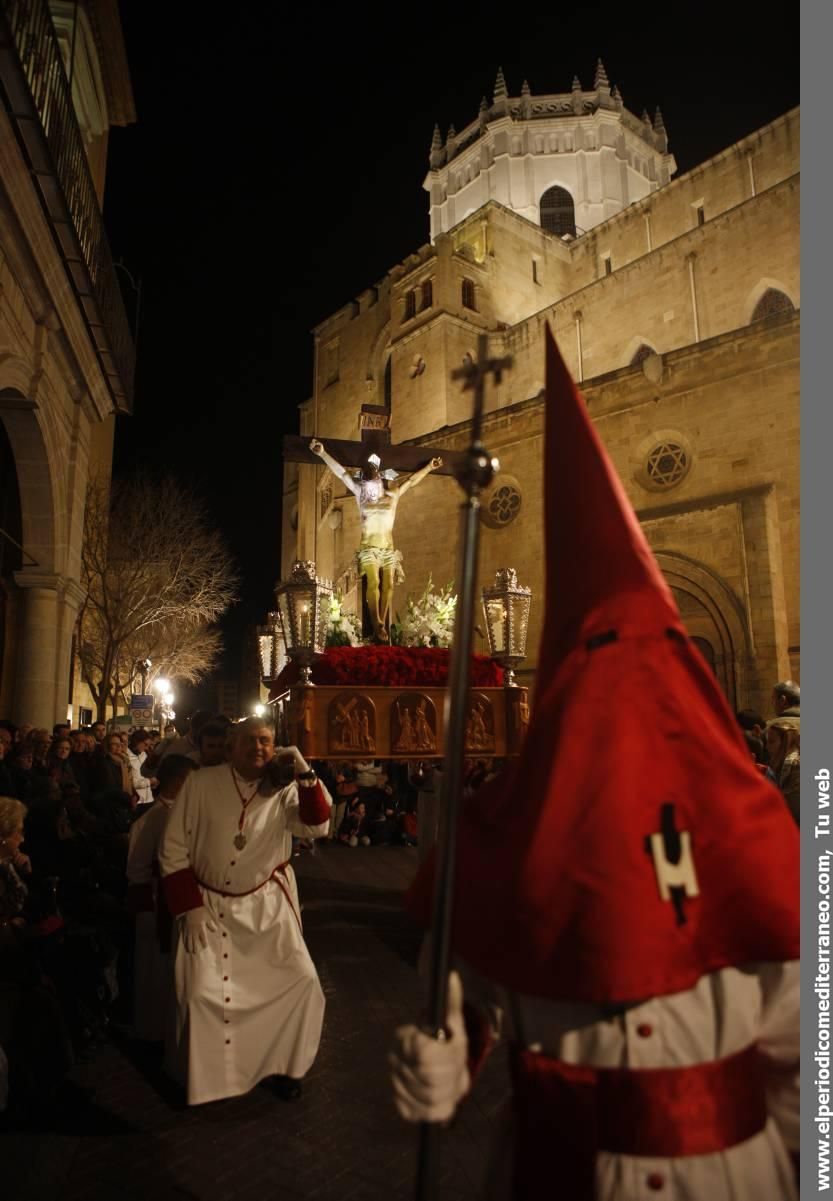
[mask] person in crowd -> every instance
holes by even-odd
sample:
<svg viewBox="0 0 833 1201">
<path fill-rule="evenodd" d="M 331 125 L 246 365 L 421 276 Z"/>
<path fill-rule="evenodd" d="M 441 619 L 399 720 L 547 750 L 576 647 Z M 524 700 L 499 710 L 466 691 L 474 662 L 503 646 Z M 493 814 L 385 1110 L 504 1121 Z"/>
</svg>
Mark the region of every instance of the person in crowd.
<svg viewBox="0 0 833 1201">
<path fill-rule="evenodd" d="M 71 730 L 70 724 L 67 722 L 60 722 L 62 723 L 57 723 L 53 726 L 52 735 L 53 741 L 69 737 Z"/>
<path fill-rule="evenodd" d="M 446 1039 L 433 1039 L 414 1024 L 398 1030 L 391 1062 L 397 1108 L 410 1121 L 447 1121 L 461 1103 L 492 1040 L 500 1034 L 510 1042 L 513 1095 L 489 1171 L 490 1197 L 530 1201 L 557 1194 L 569 1201 L 627 1201 L 654 1196 L 701 1201 L 797 1201 L 791 1153 L 797 1152 L 799 1127 L 799 836 L 788 812 L 757 772 L 715 677 L 689 638 L 672 595 L 590 417 L 547 331 L 545 482 L 547 604 L 530 729 L 518 759 L 461 808 L 451 940 L 457 968 L 449 983 Z M 417 875 L 408 906 L 425 926 L 433 920 L 434 856 Z"/>
<path fill-rule="evenodd" d="M 109 734 L 105 740 L 103 752 L 95 754 L 91 775 L 91 793 L 87 806 L 98 821 L 101 834 L 115 854 L 126 853 L 127 837 L 132 816 L 132 787 L 120 737 L 116 734 Z"/>
<path fill-rule="evenodd" d="M 165 900 L 177 919 L 174 951 L 177 1012 L 175 1036 L 168 1058 L 169 1070 L 186 1085 L 189 1105 L 245 1093 L 269 1076 L 278 1097 L 293 1101 L 301 1095 L 301 1080 L 315 1059 L 323 1021 L 324 997 L 303 937 L 297 888 L 291 864 L 292 837 L 325 837 L 330 817 L 330 799 L 296 747 L 275 751 L 273 727 L 255 716 L 238 725 L 229 764 L 192 773 L 172 809 L 158 851 Z M 275 778 L 280 756 L 293 761 L 296 780 L 279 787 Z"/>
<path fill-rule="evenodd" d="M 394 787 L 386 771 L 382 769 L 377 780 L 377 787 L 364 797 L 367 814 L 366 832 L 371 846 L 391 845 L 398 835 L 400 810 L 400 802 L 394 791 Z"/>
<path fill-rule="evenodd" d="M 96 747 L 95 749 L 100 749 L 104 750 L 104 743 L 107 732 L 105 723 L 98 721 L 91 726 L 91 731 Z"/>
<path fill-rule="evenodd" d="M 757 736 L 747 729 L 742 731 L 751 757 L 759 773 L 771 783 L 777 785 L 777 780 L 767 761 L 768 757 L 763 739 Z"/>
<path fill-rule="evenodd" d="M 90 794 L 91 759 L 94 742 L 92 736 L 81 731 L 76 731 L 70 736 L 71 748 L 69 763 L 82 798 L 86 800 Z"/>
<path fill-rule="evenodd" d="M 768 722 L 766 734 L 770 768 L 775 776 L 777 785 L 783 794 L 795 822 L 800 826 L 800 721 L 798 717 L 784 715 Z"/>
<path fill-rule="evenodd" d="M 15 741 L 20 744 L 25 742 L 29 739 L 34 727 L 29 723 L 23 723 L 17 727 L 16 736 Z"/>
<path fill-rule="evenodd" d="M 47 758 L 47 772 L 50 778 L 56 781 L 63 792 L 66 788 L 77 787 L 77 782 L 70 762 L 71 754 L 71 743 L 68 737 L 54 737 Z"/>
<path fill-rule="evenodd" d="M 354 768 L 348 763 L 341 763 L 335 771 L 335 796 L 329 833 L 329 838 L 334 839 L 339 837 L 345 816 L 349 807 L 357 797 L 359 789 Z"/>
<path fill-rule="evenodd" d="M 32 731 L 30 738 L 33 750 L 33 769 L 36 774 L 49 775 L 49 754 L 52 743 L 52 737 L 44 727 Z"/>
<path fill-rule="evenodd" d="M 17 741 L 17 730 L 13 723 L 5 719 L 0 720 L 0 744 L 4 749 L 7 756 L 9 755 Z"/>
<path fill-rule="evenodd" d="M 787 680 L 774 685 L 772 696 L 773 707 L 776 717 L 785 717 L 800 718 L 800 686 L 792 680 Z"/>
<path fill-rule="evenodd" d="M 8 765 L 11 778 L 11 791 L 6 790 L 6 795 L 11 795 L 27 804 L 31 796 L 35 778 L 33 770 L 33 749 L 31 743 L 28 742 L 16 745 Z M 0 787 L 0 796 L 5 790 Z"/>
<path fill-rule="evenodd" d="M 199 764 L 199 755 L 198 736 L 201 729 L 213 716 L 208 712 L 200 710 L 194 713 L 190 719 L 177 716 L 175 725 L 179 736 L 172 739 L 167 739 L 160 743 L 153 756 L 146 760 L 142 768 L 143 774 L 149 777 L 155 775 L 160 762 L 167 754 L 186 755 Z"/>
<path fill-rule="evenodd" d="M 143 776 L 141 769 L 147 757 L 149 742 L 148 732 L 142 728 L 138 728 L 129 735 L 126 756 L 132 794 L 136 797 L 135 806 L 137 815 L 146 811 L 154 802 L 152 789 L 156 786 L 156 779 Z"/>
<path fill-rule="evenodd" d="M 133 1026 L 136 1037 L 149 1042 L 162 1042 L 175 1005 L 171 951 L 172 918 L 159 885 L 159 845 L 172 807 L 189 775 L 199 769 L 192 759 L 177 755 L 167 755 L 159 766 L 158 794 L 154 803 L 131 827 L 127 863 L 127 903 L 129 911 L 135 914 L 134 993 L 134 1011 Z"/>
<path fill-rule="evenodd" d="M 370 846 L 370 838 L 367 832 L 367 820 L 366 807 L 363 800 L 356 799 L 349 807 L 342 821 L 339 831 L 338 840 L 346 845 L 354 848 L 360 845 L 365 846 Z"/>
<path fill-rule="evenodd" d="M 439 825 L 439 807 L 441 803 L 443 770 L 441 762 L 422 761 L 415 764 L 409 776 L 411 786 L 417 790 L 417 801 L 416 805 L 418 859 L 421 864 L 428 856 L 431 849 L 437 841 Z"/>
<path fill-rule="evenodd" d="M 226 762 L 230 739 L 231 723 L 227 718 L 212 718 L 200 727 L 197 737 L 197 745 L 199 757 L 199 765 L 203 767 L 210 767 L 217 766 Z"/>
<path fill-rule="evenodd" d="M 12 744 L 3 739 L 0 739 L 0 796 L 4 795 L 16 798 L 18 794 L 17 789 L 12 773 L 10 764 L 7 760 Z"/>
</svg>

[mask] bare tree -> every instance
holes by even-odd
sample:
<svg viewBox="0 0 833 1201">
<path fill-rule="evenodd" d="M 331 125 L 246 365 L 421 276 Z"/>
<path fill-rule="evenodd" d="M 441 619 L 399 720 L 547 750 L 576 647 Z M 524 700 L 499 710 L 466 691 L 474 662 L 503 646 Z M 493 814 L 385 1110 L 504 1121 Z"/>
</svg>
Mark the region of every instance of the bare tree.
<svg viewBox="0 0 833 1201">
<path fill-rule="evenodd" d="M 79 614 L 79 657 L 82 676 L 92 692 L 99 720 L 104 720 L 108 704 L 114 709 L 134 681 L 136 660 L 151 658 L 157 673 L 194 683 L 215 665 L 220 647 L 219 633 L 211 626 L 236 599 L 237 578 L 230 555 L 217 531 L 211 528 L 202 503 L 170 477 L 154 481 L 142 475 L 113 484 L 110 493 L 101 481 L 93 481 L 88 489 L 81 577 L 88 595 Z"/>
</svg>

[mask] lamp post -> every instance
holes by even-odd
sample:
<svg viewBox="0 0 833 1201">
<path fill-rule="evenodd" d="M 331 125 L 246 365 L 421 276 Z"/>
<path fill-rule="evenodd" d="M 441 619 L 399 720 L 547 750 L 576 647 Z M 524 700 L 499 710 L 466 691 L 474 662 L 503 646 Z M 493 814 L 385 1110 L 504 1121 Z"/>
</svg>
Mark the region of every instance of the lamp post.
<svg viewBox="0 0 833 1201">
<path fill-rule="evenodd" d="M 517 687 L 514 670 L 525 658 L 529 615 L 532 594 L 530 588 L 518 584 L 517 573 L 512 567 L 497 570 L 494 585 L 482 590 L 482 601 L 491 658 L 504 668 L 504 686 Z"/>
<path fill-rule="evenodd" d="M 288 656 L 301 665 L 301 684 L 312 686 L 311 665 L 315 656 L 322 654 L 325 648 L 332 586 L 330 581 L 318 577 L 315 572 L 315 562 L 309 561 L 295 561 L 288 580 L 282 581 L 276 589 L 277 613 L 281 632 Z"/>
<path fill-rule="evenodd" d="M 146 695 L 146 685 L 147 675 L 152 666 L 152 661 L 148 658 L 136 661 L 135 668 L 139 672 L 141 680 L 142 696 Z"/>
</svg>

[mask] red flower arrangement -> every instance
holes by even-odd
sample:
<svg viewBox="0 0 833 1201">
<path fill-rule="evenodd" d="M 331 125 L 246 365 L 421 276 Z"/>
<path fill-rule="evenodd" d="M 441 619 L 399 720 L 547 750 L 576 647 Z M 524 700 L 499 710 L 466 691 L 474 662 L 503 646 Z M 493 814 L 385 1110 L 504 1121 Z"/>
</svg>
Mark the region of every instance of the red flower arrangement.
<svg viewBox="0 0 833 1201">
<path fill-rule="evenodd" d="M 354 647 L 348 646 L 329 647 L 312 665 L 312 679 L 315 684 L 405 687 L 442 687 L 447 684 L 450 656 L 449 648 L 404 647 L 380 645 Z M 486 655 L 472 655 L 470 684 L 474 687 L 498 687 L 503 685 L 503 670 Z M 273 685 L 270 696 L 274 698 L 299 682 L 300 670 L 298 664 L 290 660 Z"/>
</svg>

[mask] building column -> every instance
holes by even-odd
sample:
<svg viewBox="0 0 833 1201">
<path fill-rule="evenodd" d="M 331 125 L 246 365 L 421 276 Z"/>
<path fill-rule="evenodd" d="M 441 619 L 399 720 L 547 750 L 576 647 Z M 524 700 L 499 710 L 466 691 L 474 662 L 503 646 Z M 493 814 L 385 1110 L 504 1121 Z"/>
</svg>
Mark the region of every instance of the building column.
<svg viewBox="0 0 833 1201">
<path fill-rule="evenodd" d="M 28 723 L 51 730 L 56 721 L 57 704 L 56 685 L 59 636 L 59 588 L 61 577 L 52 573 L 24 570 L 15 574 L 15 581 L 23 593 L 23 609 L 15 684 L 15 697 L 13 719 L 17 724 Z"/>
<path fill-rule="evenodd" d="M 69 688 L 72 671 L 71 659 L 74 634 L 79 610 L 87 595 L 79 583 L 73 579 L 64 579 L 60 598 L 63 604 L 59 607 L 59 640 L 56 659 L 56 722 L 67 719 L 67 706 L 73 702 Z M 73 726 L 78 726 L 77 709 L 73 708 L 72 719 Z"/>
</svg>

